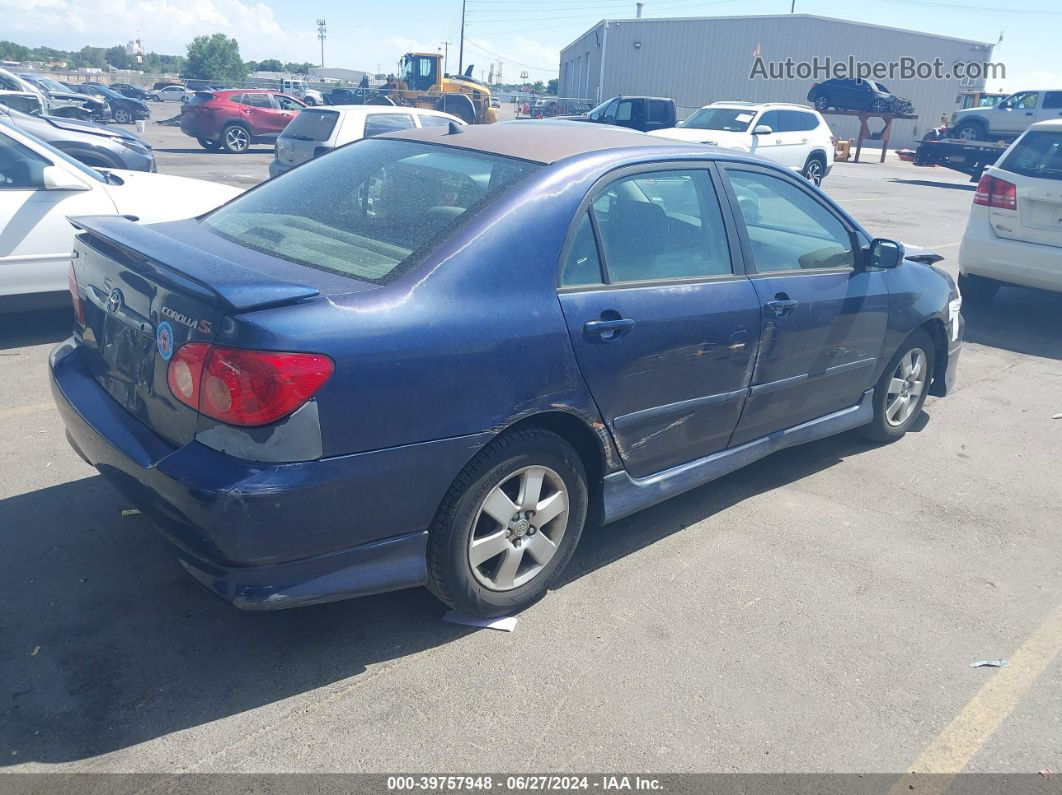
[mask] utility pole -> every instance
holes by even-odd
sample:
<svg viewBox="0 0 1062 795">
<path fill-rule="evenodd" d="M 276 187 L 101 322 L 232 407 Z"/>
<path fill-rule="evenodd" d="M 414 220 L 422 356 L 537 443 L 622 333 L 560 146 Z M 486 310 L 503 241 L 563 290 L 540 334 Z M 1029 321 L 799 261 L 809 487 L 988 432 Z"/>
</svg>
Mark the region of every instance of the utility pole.
<svg viewBox="0 0 1062 795">
<path fill-rule="evenodd" d="M 448 50 L 449 42 L 447 41 L 442 42 L 444 55 L 444 67 L 443 72 L 448 74 Z"/>
<path fill-rule="evenodd" d="M 795 11 L 795 0 L 791 0 L 791 8 L 790 12 L 792 15 Z"/>
<path fill-rule="evenodd" d="M 466 0 L 462 0 L 461 23 L 460 37 L 459 54 L 459 74 L 463 74 L 463 54 L 465 31 Z"/>
<path fill-rule="evenodd" d="M 643 9 L 644 5 L 644 2 L 636 2 L 636 18 L 642 18 Z"/>
<path fill-rule="evenodd" d="M 326 37 L 327 29 L 326 24 L 326 20 L 320 17 L 317 21 L 318 37 L 320 41 L 321 53 L 321 68 L 324 68 L 325 63 L 324 54 L 324 44 Z"/>
</svg>

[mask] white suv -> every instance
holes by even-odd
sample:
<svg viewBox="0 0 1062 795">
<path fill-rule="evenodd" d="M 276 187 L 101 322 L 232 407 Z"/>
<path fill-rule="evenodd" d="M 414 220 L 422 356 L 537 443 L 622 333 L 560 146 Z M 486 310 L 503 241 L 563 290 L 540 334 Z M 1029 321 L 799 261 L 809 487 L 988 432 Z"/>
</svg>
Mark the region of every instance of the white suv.
<svg viewBox="0 0 1062 795">
<path fill-rule="evenodd" d="M 708 144 L 756 154 L 786 166 L 802 174 L 817 186 L 831 169 L 833 161 L 834 138 L 827 123 L 817 111 L 807 106 L 796 104 L 776 103 L 716 102 L 699 109 L 673 128 L 651 131 L 649 135 Z"/>
<path fill-rule="evenodd" d="M 959 253 L 959 289 L 969 303 L 989 301 L 1004 283 L 1062 292 L 1062 120 L 1036 123 L 1005 151 L 996 165 L 987 168 L 980 179 Z"/>
</svg>

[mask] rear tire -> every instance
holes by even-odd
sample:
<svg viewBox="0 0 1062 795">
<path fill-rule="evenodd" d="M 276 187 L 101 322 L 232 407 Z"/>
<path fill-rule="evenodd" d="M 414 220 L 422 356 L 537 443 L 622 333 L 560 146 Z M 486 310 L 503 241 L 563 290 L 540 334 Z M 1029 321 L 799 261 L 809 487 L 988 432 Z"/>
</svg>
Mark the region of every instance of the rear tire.
<svg viewBox="0 0 1062 795">
<path fill-rule="evenodd" d="M 865 436 L 879 442 L 890 442 L 900 438 L 910 429 L 921 413 L 932 378 L 935 362 L 935 347 L 932 339 L 926 331 L 919 329 L 906 339 L 889 362 L 875 386 L 873 400 L 874 416 L 872 421 L 862 429 Z"/>
<path fill-rule="evenodd" d="M 197 137 L 197 142 L 205 149 L 209 151 L 216 152 L 221 148 L 221 144 L 217 141 L 201 137 Z"/>
<path fill-rule="evenodd" d="M 230 124 L 222 129 L 220 140 L 221 147 L 227 152 L 235 154 L 239 154 L 247 151 L 250 147 L 252 139 L 250 132 L 247 128 L 240 124 Z"/>
<path fill-rule="evenodd" d="M 825 175 L 826 163 L 820 154 L 812 154 L 808 159 L 802 172 L 803 176 L 810 182 L 816 186 L 820 186 Z"/>
<path fill-rule="evenodd" d="M 983 124 L 976 121 L 961 122 L 954 130 L 954 137 L 964 140 L 972 141 L 983 140 L 987 140 L 988 135 Z"/>
<path fill-rule="evenodd" d="M 999 290 L 1001 282 L 989 278 L 968 274 L 960 273 L 958 279 L 958 287 L 964 301 L 973 304 L 982 304 L 990 302 Z"/>
<path fill-rule="evenodd" d="M 520 612 L 542 597 L 567 564 L 577 544 L 585 522 L 588 502 L 585 469 L 576 451 L 563 438 L 542 429 L 530 428 L 499 436 L 478 453 L 457 477 L 441 504 L 428 536 L 428 588 L 436 597 L 459 612 L 476 617 L 493 617 Z"/>
</svg>

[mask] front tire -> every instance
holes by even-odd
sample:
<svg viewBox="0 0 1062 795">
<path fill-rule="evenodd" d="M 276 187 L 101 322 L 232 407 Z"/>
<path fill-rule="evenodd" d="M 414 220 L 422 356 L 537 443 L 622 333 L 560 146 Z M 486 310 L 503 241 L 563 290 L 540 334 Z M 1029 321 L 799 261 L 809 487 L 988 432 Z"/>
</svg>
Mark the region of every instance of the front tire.
<svg viewBox="0 0 1062 795">
<path fill-rule="evenodd" d="M 995 296 L 1001 285 L 1000 281 L 980 276 L 960 273 L 958 279 L 958 287 L 963 299 L 971 304 L 982 304 L 990 302 Z"/>
<path fill-rule="evenodd" d="M 932 338 L 925 330 L 917 330 L 905 340 L 888 364 L 875 386 L 873 401 L 874 413 L 873 421 L 864 428 L 864 434 L 879 442 L 890 442 L 900 438 L 910 429 L 920 414 L 928 394 L 935 363 L 935 350 Z"/>
<path fill-rule="evenodd" d="M 490 443 L 472 459 L 455 481 L 443 501 L 430 530 L 428 545 L 428 589 L 439 599 L 462 614 L 488 618 L 520 612 L 542 597 L 569 561 L 585 524 L 588 500 L 585 468 L 575 450 L 562 438 L 546 430 L 532 428 L 505 434 Z"/>
<path fill-rule="evenodd" d="M 884 113 L 891 109 L 888 102 L 879 98 L 874 100 L 870 106 L 870 110 L 875 113 Z"/>
<path fill-rule="evenodd" d="M 246 128 L 239 124 L 231 124 L 223 128 L 220 138 L 221 147 L 227 152 L 235 154 L 239 154 L 247 151 L 251 144 L 251 134 Z"/>
<path fill-rule="evenodd" d="M 828 110 L 830 106 L 828 99 L 824 95 L 819 95 L 814 99 L 813 104 L 816 110 L 820 111 L 820 112 Z"/>
<path fill-rule="evenodd" d="M 114 119 L 116 123 L 123 124 L 129 124 L 133 123 L 133 118 L 131 113 L 124 109 L 116 109 L 114 112 Z"/>
</svg>

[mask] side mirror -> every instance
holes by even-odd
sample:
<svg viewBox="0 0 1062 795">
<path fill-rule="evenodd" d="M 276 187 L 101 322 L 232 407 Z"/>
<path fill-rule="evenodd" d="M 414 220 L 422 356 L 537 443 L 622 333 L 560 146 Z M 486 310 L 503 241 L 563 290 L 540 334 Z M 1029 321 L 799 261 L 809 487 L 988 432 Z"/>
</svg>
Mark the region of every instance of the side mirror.
<svg viewBox="0 0 1062 795">
<path fill-rule="evenodd" d="M 877 238 L 872 240 L 866 252 L 865 263 L 867 267 L 892 269 L 898 267 L 905 258 L 905 250 L 901 243 L 887 239 Z"/>
<path fill-rule="evenodd" d="M 774 131 L 769 125 L 761 124 L 755 127 L 753 131 L 753 135 L 771 135 Z"/>
<path fill-rule="evenodd" d="M 42 174 L 43 189 L 50 190 L 73 191 L 85 191 L 91 189 L 79 179 L 63 169 L 53 165 L 44 167 Z"/>
</svg>

